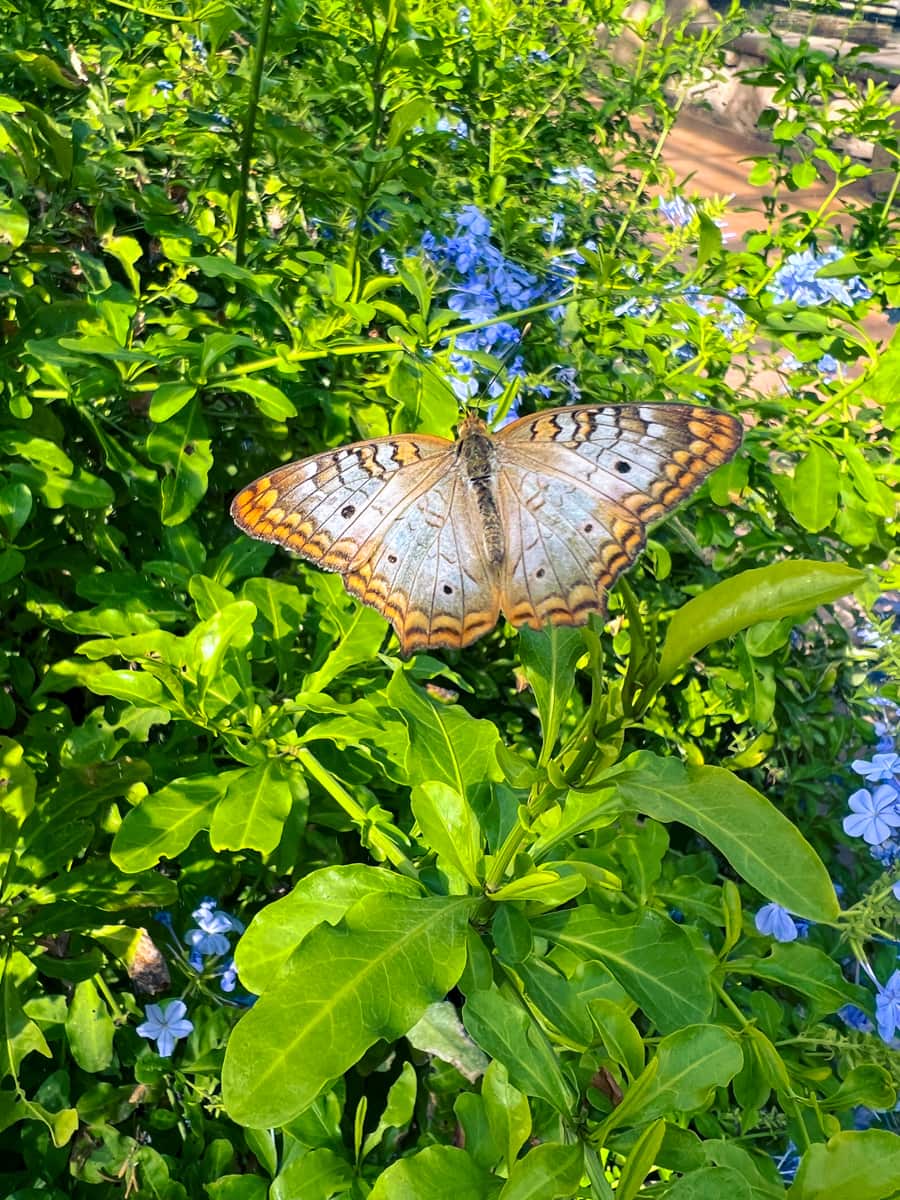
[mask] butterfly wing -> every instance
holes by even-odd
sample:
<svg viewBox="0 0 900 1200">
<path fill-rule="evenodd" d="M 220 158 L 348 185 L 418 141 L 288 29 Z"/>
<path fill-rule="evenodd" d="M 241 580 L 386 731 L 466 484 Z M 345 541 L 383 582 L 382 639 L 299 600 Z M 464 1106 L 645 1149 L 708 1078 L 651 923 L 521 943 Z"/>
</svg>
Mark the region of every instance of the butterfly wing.
<svg viewBox="0 0 900 1200">
<path fill-rule="evenodd" d="M 325 569 L 342 574 L 346 590 L 383 614 L 394 624 L 404 654 L 428 646 L 461 647 L 494 626 L 499 614 L 496 577 L 488 570 L 464 489 L 460 488 L 454 444 L 441 438 L 401 435 L 357 443 L 281 467 L 254 482 L 236 496 L 230 512 L 238 526 L 249 535 L 283 546 Z"/>
<path fill-rule="evenodd" d="M 561 408 L 518 420 L 497 433 L 498 497 L 508 544 L 501 587 L 501 607 L 513 625 L 582 624 L 591 612 L 606 612 L 605 596 L 617 577 L 633 563 L 645 544 L 647 525 L 662 518 L 696 489 L 709 473 L 732 457 L 741 442 L 741 424 L 731 415 L 696 406 L 669 404 Z"/>
</svg>

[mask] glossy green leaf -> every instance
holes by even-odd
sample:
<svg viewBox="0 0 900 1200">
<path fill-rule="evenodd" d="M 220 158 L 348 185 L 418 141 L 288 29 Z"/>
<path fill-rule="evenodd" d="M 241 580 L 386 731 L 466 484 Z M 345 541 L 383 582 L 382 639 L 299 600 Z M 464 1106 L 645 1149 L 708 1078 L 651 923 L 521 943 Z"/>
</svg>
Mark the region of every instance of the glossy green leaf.
<svg viewBox="0 0 900 1200">
<path fill-rule="evenodd" d="M 17 828 L 22 826 L 34 809 L 35 804 L 37 781 L 33 770 L 25 760 L 23 746 L 9 737 L 0 737 L 0 777 L 3 783 L 0 793 L 0 812 L 8 816 Z"/>
<path fill-rule="evenodd" d="M 153 431 L 147 437 L 147 454 L 150 460 L 164 469 L 161 490 L 161 517 L 164 526 L 179 525 L 188 518 L 206 493 L 208 474 L 213 462 L 208 430 L 199 401 L 195 398 Z"/>
<path fill-rule="evenodd" d="M 713 998 L 710 976 L 713 964 L 711 959 L 698 952 L 685 930 L 653 910 L 645 910 L 629 916 L 611 916 L 588 903 L 575 908 L 536 919 L 533 925 L 536 931 L 585 959 L 599 961 L 609 970 L 653 1022 L 664 1032 L 705 1020 L 711 1011 Z"/>
<path fill-rule="evenodd" d="M 266 380 L 255 378 L 232 376 L 228 381 L 229 391 L 237 391 L 252 396 L 257 402 L 257 408 L 262 415 L 273 421 L 283 421 L 298 415 L 296 406 L 281 389 Z"/>
<path fill-rule="evenodd" d="M 380 1144 L 385 1133 L 391 1128 L 402 1129 L 408 1126 L 413 1117 L 418 1085 L 415 1069 L 411 1062 L 405 1062 L 400 1074 L 391 1086 L 385 1107 L 374 1130 L 365 1137 L 361 1152 L 361 1158 L 365 1157 Z"/>
<path fill-rule="evenodd" d="M 865 578 L 863 573 L 841 564 L 795 560 L 746 571 L 708 589 L 681 607 L 670 621 L 662 651 L 656 685 L 664 683 L 704 647 L 759 622 L 806 614 L 820 605 L 836 600 L 862 584 Z"/>
<path fill-rule="evenodd" d="M 481 1096 L 484 1103 L 485 1116 L 492 1141 L 501 1151 L 502 1159 L 507 1171 L 511 1171 L 521 1149 L 531 1134 L 532 1124 L 530 1108 L 526 1096 L 510 1083 L 507 1070 L 501 1062 L 495 1059 L 488 1066 L 482 1081 Z"/>
<path fill-rule="evenodd" d="M 585 643 L 580 631 L 557 626 L 537 631 L 524 628 L 519 632 L 518 644 L 520 660 L 524 674 L 534 694 L 541 720 L 542 738 L 540 765 L 546 765 L 552 755 L 574 686 L 576 662 L 585 654 Z"/>
<path fill-rule="evenodd" d="M 739 1172 L 729 1167 L 710 1166 L 696 1170 L 676 1181 L 672 1188 L 667 1191 L 667 1200 L 723 1200 L 724 1196 L 731 1200 L 757 1200 L 748 1182 Z"/>
<path fill-rule="evenodd" d="M 215 810 L 210 827 L 210 841 L 215 851 L 253 849 L 265 855 L 272 852 L 280 840 L 285 822 L 291 810 L 294 793 L 291 783 L 303 782 L 298 772 L 290 772 L 286 766 L 277 760 L 269 760 L 259 766 L 226 773 L 226 786 L 224 795 Z"/>
<path fill-rule="evenodd" d="M 268 1200 L 327 1200 L 349 1192 L 353 1184 L 354 1170 L 350 1163 L 330 1148 L 323 1146 L 308 1150 L 302 1149 L 291 1156 L 274 1179 L 268 1193 Z"/>
<path fill-rule="evenodd" d="M 584 1170 L 584 1155 L 581 1143 L 576 1141 L 567 1145 L 556 1142 L 545 1142 L 534 1147 L 511 1167 L 508 1179 L 500 1192 L 498 1200 L 567 1200 L 577 1193 Z"/>
<path fill-rule="evenodd" d="M 428 846 L 474 888 L 479 888 L 480 884 L 478 868 L 483 854 L 483 840 L 477 818 L 463 796 L 445 783 L 433 780 L 415 785 L 411 797 L 411 808 Z"/>
<path fill-rule="evenodd" d="M 227 1048 L 223 1072 L 223 1094 L 226 1108 L 235 1120 L 254 1127 L 283 1124 L 311 1104 L 327 1085 L 351 1066 L 377 1040 L 398 1038 L 417 1021 L 428 1004 L 444 996 L 458 980 L 465 962 L 465 932 L 473 901 L 466 899 L 403 899 L 390 895 L 370 895 L 349 909 L 339 926 L 321 925 L 310 934 L 282 969 L 273 987 L 268 989 L 233 1031 Z"/>
<path fill-rule="evenodd" d="M 324 622 L 327 629 L 334 632 L 336 644 L 330 647 L 323 665 L 305 677 L 302 689 L 310 693 L 327 689 L 332 681 L 349 668 L 374 657 L 383 643 L 386 630 L 384 618 L 374 610 L 352 599 L 344 590 L 339 576 L 318 574 L 311 579 L 313 591 L 320 603 L 325 607 Z"/>
<path fill-rule="evenodd" d="M 412 880 L 385 869 L 359 864 L 348 864 L 313 871 L 298 882 L 288 895 L 261 909 L 253 919 L 237 947 L 235 958 L 242 981 L 254 993 L 261 994 L 271 986 L 282 966 L 309 933 L 324 921 L 335 926 L 357 901 L 368 895 L 387 893 L 410 899 L 422 896 L 422 888 Z"/>
<path fill-rule="evenodd" d="M 70 1050 L 75 1061 L 83 1071 L 94 1073 L 105 1070 L 112 1062 L 114 1025 L 106 1004 L 100 995 L 92 979 L 87 979 L 77 984 L 69 1005 L 66 1021 L 66 1033 Z"/>
<path fill-rule="evenodd" d="M 160 384 L 154 391 L 150 401 L 149 418 L 157 424 L 165 422 L 175 416 L 196 394 L 196 386 L 188 383 L 174 382 Z"/>
<path fill-rule="evenodd" d="M 200 830 L 209 827 L 214 809 L 225 793 L 228 781 L 221 775 L 200 775 L 178 779 L 145 797 L 138 806 L 128 813 L 114 838 L 111 853 L 112 860 L 123 872 L 134 873 L 154 867 L 162 858 L 174 858 L 187 847 Z"/>
<path fill-rule="evenodd" d="M 708 1104 L 717 1088 L 726 1086 L 741 1069 L 743 1058 L 737 1038 L 730 1030 L 714 1025 L 693 1025 L 678 1030 L 661 1040 L 656 1054 L 607 1119 L 607 1129 L 629 1124 L 643 1123 L 661 1116 L 677 1117 L 701 1110 Z"/>
<path fill-rule="evenodd" d="M 369 1195 L 369 1200 L 439 1200 L 491 1200 L 496 1193 L 493 1177 L 477 1164 L 465 1150 L 445 1145 L 434 1145 L 393 1163 L 377 1179 Z"/>
<path fill-rule="evenodd" d="M 869 1129 L 864 1131 L 842 1131 L 824 1143 L 813 1143 L 805 1153 L 794 1181 L 787 1194 L 789 1200 L 887 1200 L 900 1190 L 900 1141 L 894 1133 L 884 1130 Z"/>
<path fill-rule="evenodd" d="M 475 719 L 460 706 L 436 704 L 410 682 L 405 672 L 396 671 L 387 689 L 387 697 L 408 726 L 410 741 L 407 768 L 411 785 L 433 780 L 443 782 L 467 798 L 481 821 L 491 797 L 491 781 L 499 781 L 501 774 L 494 755 L 494 748 L 499 742 L 498 730 L 491 722 Z"/>
<path fill-rule="evenodd" d="M 817 532 L 828 527 L 836 515 L 839 480 L 838 462 L 829 450 L 814 442 L 809 448 L 795 469 L 788 500 L 790 511 L 800 525 L 812 532 Z"/>
<path fill-rule="evenodd" d="M 730 959 L 727 964 L 729 972 L 739 975 L 747 975 L 794 990 L 808 999 L 812 1021 L 835 1012 L 844 1005 L 868 1006 L 868 995 L 865 989 L 846 981 L 839 965 L 817 947 L 796 942 L 773 945 L 768 957 Z"/>
<path fill-rule="evenodd" d="M 797 828 L 766 797 L 723 768 L 686 766 L 674 759 L 661 759 L 647 752 L 639 752 L 626 760 L 625 769 L 613 777 L 619 799 L 631 810 L 665 822 L 678 821 L 697 831 L 710 841 L 748 883 L 795 914 L 819 921 L 833 921 L 840 909 L 827 869 Z M 773 857 L 771 847 L 778 845 L 778 855 Z"/>
<path fill-rule="evenodd" d="M 655 1164 L 666 1130 L 665 1119 L 659 1118 L 643 1129 L 633 1146 L 622 1169 L 616 1190 L 618 1200 L 634 1200 L 641 1189 L 646 1177 Z"/>
<path fill-rule="evenodd" d="M 15 539 L 27 521 L 32 511 L 33 501 L 30 489 L 23 483 L 13 483 L 0 487 L 0 523 L 7 538 L 11 540 Z"/>
<path fill-rule="evenodd" d="M 468 994 L 463 1014 L 464 1026 L 483 1050 L 506 1067 L 510 1083 L 521 1092 L 544 1100 L 561 1113 L 568 1114 L 573 1111 L 576 1095 L 572 1085 L 562 1068 L 552 1044 L 522 1004 L 509 998 L 495 987 Z"/>
</svg>

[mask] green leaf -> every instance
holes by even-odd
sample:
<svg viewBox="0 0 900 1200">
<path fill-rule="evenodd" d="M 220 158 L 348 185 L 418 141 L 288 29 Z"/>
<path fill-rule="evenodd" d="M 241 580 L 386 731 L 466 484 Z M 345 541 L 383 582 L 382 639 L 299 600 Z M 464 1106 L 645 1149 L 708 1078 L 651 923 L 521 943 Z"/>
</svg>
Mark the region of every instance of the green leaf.
<svg viewBox="0 0 900 1200">
<path fill-rule="evenodd" d="M 407 1061 L 403 1065 L 400 1075 L 391 1086 L 385 1107 L 375 1129 L 365 1137 L 359 1158 L 364 1158 L 380 1144 L 385 1133 L 391 1128 L 402 1129 L 409 1125 L 414 1112 L 417 1089 L 417 1075 L 412 1063 Z"/>
<path fill-rule="evenodd" d="M 6 536 L 10 540 L 15 539 L 27 521 L 32 511 L 33 501 L 30 490 L 24 483 L 15 483 L 0 487 L 0 517 Z"/>
<path fill-rule="evenodd" d="M 654 1057 L 607 1119 L 605 1130 L 628 1124 L 643 1123 L 668 1115 L 678 1118 L 702 1110 L 707 1106 L 717 1088 L 726 1086 L 742 1068 L 743 1056 L 735 1035 L 723 1027 L 710 1025 L 695 1025 L 680 1029 L 662 1040 Z"/>
<path fill-rule="evenodd" d="M 114 838 L 111 853 L 112 860 L 119 869 L 127 873 L 134 873 L 154 867 L 163 857 L 172 859 L 185 849 L 200 830 L 209 827 L 214 807 L 224 794 L 228 781 L 221 775 L 201 776 L 177 779 L 165 787 L 145 797 L 138 807 L 128 812 Z"/>
<path fill-rule="evenodd" d="M 269 1193 L 269 1200 L 327 1200 L 349 1192 L 353 1185 L 354 1171 L 352 1165 L 327 1146 L 308 1150 L 293 1143 L 291 1152 L 272 1183 Z"/>
<path fill-rule="evenodd" d="M 717 258 L 721 254 L 722 244 L 722 231 L 718 224 L 703 212 L 698 212 L 699 230 L 699 235 L 697 257 L 697 266 L 700 270 L 713 258 Z"/>
<path fill-rule="evenodd" d="M 832 922 L 841 910 L 825 865 L 795 826 L 759 792 L 723 768 L 686 766 L 674 759 L 661 759 L 647 752 L 639 752 L 626 759 L 623 771 L 612 778 L 619 799 L 631 810 L 662 821 L 680 821 L 711 841 L 745 880 L 762 893 L 797 915 L 816 921 Z M 777 856 L 772 853 L 772 846 L 778 846 Z"/>
<path fill-rule="evenodd" d="M 407 672 L 397 670 L 385 691 L 389 701 L 399 712 L 409 730 L 410 746 L 406 764 L 410 784 L 440 780 L 465 797 L 482 823 L 491 799 L 491 781 L 499 781 L 502 776 L 493 751 L 500 741 L 498 731 L 492 723 L 474 718 L 460 706 L 438 704 L 429 699 L 422 690 L 410 684 Z"/>
<path fill-rule="evenodd" d="M 644 1044 L 637 1029 L 620 1004 L 600 997 L 589 1001 L 589 1010 L 604 1043 L 605 1048 L 612 1059 L 624 1068 L 632 1079 L 636 1078 L 644 1068 Z"/>
<path fill-rule="evenodd" d="M 5 262 L 9 259 L 12 252 L 25 241 L 28 235 L 30 225 L 27 212 L 19 202 L 5 195 L 0 200 L 0 262 Z"/>
<path fill-rule="evenodd" d="M 327 658 L 320 668 L 305 677 L 302 690 L 310 693 L 325 690 L 336 677 L 350 667 L 373 658 L 385 638 L 385 619 L 373 609 L 354 601 L 344 590 L 340 576 L 317 574 L 311 578 L 312 589 L 320 604 L 325 608 L 324 625 L 338 637 L 337 643 L 329 648 Z"/>
<path fill-rule="evenodd" d="M 837 513 L 837 501 L 839 485 L 839 470 L 837 461 L 832 452 L 814 442 L 795 469 L 792 486 L 788 496 L 788 505 L 792 514 L 801 526 L 811 532 L 818 532 L 829 526 Z"/>
<path fill-rule="evenodd" d="M 489 1062 L 487 1058 L 468 1036 L 460 1020 L 455 1006 L 448 1001 L 441 1001 L 429 1005 L 424 1014 L 405 1035 L 410 1045 L 453 1066 L 467 1079 L 474 1082 L 484 1074 Z"/>
<path fill-rule="evenodd" d="M 666 1200 L 722 1200 L 726 1197 L 730 1200 L 757 1200 L 748 1182 L 739 1172 L 729 1167 L 710 1166 L 693 1171 L 679 1179 L 666 1193 Z"/>
<path fill-rule="evenodd" d="M 888 346 L 878 356 L 875 368 L 862 383 L 861 392 L 886 408 L 894 403 L 900 393 L 900 329 L 895 331 Z"/>
<path fill-rule="evenodd" d="M 149 416 L 152 421 L 158 424 L 166 422 L 177 414 L 196 394 L 196 385 L 180 382 L 161 383 L 154 391 L 150 401 Z"/>
<path fill-rule="evenodd" d="M 654 1165 L 666 1131 L 665 1119 L 659 1118 L 643 1130 L 634 1144 L 623 1167 L 616 1190 L 617 1194 L 616 1200 L 633 1200 L 638 1194 L 647 1175 Z"/>
<path fill-rule="evenodd" d="M 256 914 L 240 941 L 234 956 L 242 982 L 254 993 L 261 994 L 272 984 L 282 966 L 311 931 L 323 922 L 336 925 L 351 907 L 365 896 L 388 893 L 411 899 L 422 896 L 421 886 L 412 880 L 384 869 L 360 864 L 349 864 L 315 870 L 302 879 L 287 896 L 269 905 Z"/>
<path fill-rule="evenodd" d="M 896 1084 L 889 1073 L 882 1067 L 874 1063 L 864 1063 L 852 1067 L 840 1084 L 837 1091 L 825 1098 L 820 1098 L 819 1102 L 826 1110 L 838 1112 L 862 1105 L 874 1110 L 885 1110 L 893 1108 L 897 1101 Z"/>
<path fill-rule="evenodd" d="M 587 903 L 570 910 L 535 919 L 534 930 L 585 959 L 602 963 L 661 1030 L 666 1031 L 705 1020 L 712 1009 L 713 997 L 710 979 L 713 962 L 699 953 L 684 929 L 650 909 L 627 917 L 610 915 Z"/>
<path fill-rule="evenodd" d="M 886 1200 L 900 1190 L 900 1139 L 892 1132 L 871 1129 L 864 1131 L 842 1131 L 824 1143 L 814 1143 L 805 1153 L 794 1181 L 787 1194 L 788 1200 Z"/>
<path fill-rule="evenodd" d="M 207 427 L 199 400 L 195 398 L 148 435 L 146 446 L 149 460 L 165 469 L 161 491 L 161 516 L 164 526 L 179 525 L 188 518 L 206 493 L 208 474 L 213 462 Z"/>
<path fill-rule="evenodd" d="M 580 1182 L 584 1169 L 584 1156 L 581 1143 L 577 1141 L 567 1145 L 556 1142 L 545 1142 L 536 1146 L 511 1167 L 508 1179 L 499 1196 L 499 1200 L 567 1200 L 578 1192 Z"/>
<path fill-rule="evenodd" d="M 322 925 L 313 931 L 286 963 L 273 987 L 265 992 L 233 1031 L 227 1047 L 223 1073 L 223 1095 L 227 1111 L 240 1123 L 256 1127 L 284 1124 L 310 1105 L 332 1080 L 345 1072 L 379 1037 L 389 1041 L 403 1035 L 419 1018 L 429 1003 L 443 997 L 457 982 L 465 964 L 466 926 L 474 902 L 467 899 L 404 899 L 390 895 L 370 895 L 356 903 L 337 926 Z"/>
<path fill-rule="evenodd" d="M 869 998 L 866 990 L 844 979 L 840 966 L 817 947 L 797 942 L 774 945 L 767 958 L 744 958 L 727 960 L 727 968 L 730 973 L 750 976 L 793 989 L 810 1001 L 810 1019 L 814 1021 L 825 1015 L 833 1013 L 847 1003 L 867 1007 Z"/>
<path fill-rule="evenodd" d="M 481 1096 L 484 1103 L 484 1111 L 491 1139 L 500 1152 L 507 1172 L 511 1171 L 519 1152 L 532 1132 L 530 1107 L 524 1094 L 510 1084 L 507 1070 L 499 1060 L 494 1059 L 487 1068 L 482 1081 Z"/>
<path fill-rule="evenodd" d="M 520 1002 L 511 1000 L 495 986 L 489 989 L 474 991 L 468 995 L 463 1015 L 464 1026 L 486 1054 L 504 1064 L 512 1085 L 524 1093 L 544 1100 L 562 1114 L 569 1115 L 574 1111 L 576 1093 L 560 1064 L 555 1049 L 534 1019 Z"/>
<path fill-rule="evenodd" d="M 574 686 L 576 662 L 585 654 L 585 643 L 580 631 L 562 627 L 534 631 L 527 628 L 520 630 L 518 642 L 520 660 L 524 674 L 534 693 L 540 715 L 543 741 L 539 765 L 545 766 L 552 755 Z"/>
<path fill-rule="evenodd" d="M 805 614 L 848 593 L 866 581 L 863 573 L 840 563 L 796 560 L 745 571 L 716 585 L 689 601 L 676 612 L 669 624 L 654 685 L 658 687 L 669 680 L 692 656 L 711 643 L 730 636 L 756 623 Z"/>
<path fill-rule="evenodd" d="M 19 743 L 3 735 L 0 739 L 0 812 L 11 818 L 16 828 L 20 828 L 34 809 L 35 803 L 37 780 L 33 770 L 24 759 L 24 749 Z"/>
<path fill-rule="evenodd" d="M 475 890 L 480 887 L 479 868 L 483 852 L 483 840 L 477 818 L 462 795 L 444 782 L 429 781 L 415 785 L 411 797 L 412 810 L 430 849 L 461 875 Z"/>
<path fill-rule="evenodd" d="M 281 422 L 297 415 L 296 405 L 289 399 L 281 389 L 262 379 L 232 376 L 227 381 L 228 390 L 240 392 L 251 396 L 257 400 L 257 408 L 261 414 L 272 421 Z"/>
<path fill-rule="evenodd" d="M 403 1158 L 389 1166 L 377 1179 L 367 1200 L 433 1200 L 490 1200 L 496 1194 L 494 1177 L 478 1165 L 466 1151 L 452 1146 L 433 1145 L 409 1157 Z"/>
<path fill-rule="evenodd" d="M 196 672 L 199 699 L 202 705 L 212 688 L 221 683 L 220 677 L 223 670 L 223 660 L 230 649 L 240 650 L 246 648 L 253 636 L 253 625 L 256 615 L 256 609 L 249 601 L 241 600 L 229 604 L 195 627 L 190 634 L 188 658 Z"/>
<path fill-rule="evenodd" d="M 114 1026 L 109 1011 L 91 978 L 78 983 L 68 1008 L 65 1027 L 70 1050 L 75 1061 L 82 1070 L 93 1073 L 105 1070 L 112 1062 Z"/>
<path fill-rule="evenodd" d="M 265 855 L 270 854 L 278 844 L 293 803 L 292 781 L 303 783 L 298 771 L 292 772 L 279 760 L 269 760 L 260 766 L 226 773 L 226 787 L 224 795 L 214 812 L 210 828 L 210 841 L 215 851 L 254 849 Z"/>
</svg>

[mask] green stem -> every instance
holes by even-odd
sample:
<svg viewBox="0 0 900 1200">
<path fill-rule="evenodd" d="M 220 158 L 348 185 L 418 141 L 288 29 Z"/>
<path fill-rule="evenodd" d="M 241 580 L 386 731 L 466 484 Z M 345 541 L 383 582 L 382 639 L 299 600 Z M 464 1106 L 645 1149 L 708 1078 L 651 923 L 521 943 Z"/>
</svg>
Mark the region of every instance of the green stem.
<svg viewBox="0 0 900 1200">
<path fill-rule="evenodd" d="M 262 8 L 259 34 L 254 57 L 253 68 L 241 141 L 240 189 L 236 228 L 235 263 L 240 266 L 245 262 L 246 239 L 248 216 L 248 199 L 252 153 L 256 120 L 272 10 L 273 0 L 262 0 Z"/>
<path fill-rule="evenodd" d="M 371 845 L 376 849 L 403 874 L 412 879 L 418 879 L 418 874 L 413 864 L 392 840 L 372 824 L 367 812 L 350 794 L 318 761 L 305 746 L 291 749 L 291 754 L 350 817 L 357 824 L 363 827 L 369 826 L 367 838 Z"/>
</svg>

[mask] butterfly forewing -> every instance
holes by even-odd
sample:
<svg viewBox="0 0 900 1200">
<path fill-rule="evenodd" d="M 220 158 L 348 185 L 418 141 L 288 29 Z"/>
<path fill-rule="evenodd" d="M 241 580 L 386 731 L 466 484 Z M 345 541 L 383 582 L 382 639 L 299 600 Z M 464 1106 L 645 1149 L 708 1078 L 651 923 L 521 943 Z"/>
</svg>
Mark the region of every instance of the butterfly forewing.
<svg viewBox="0 0 900 1200">
<path fill-rule="evenodd" d="M 497 435 L 500 488 L 508 551 L 500 606 L 512 624 L 581 624 L 591 612 L 606 613 L 605 596 L 617 577 L 633 563 L 645 544 L 646 525 L 659 519 L 692 493 L 713 469 L 730 459 L 740 443 L 740 423 L 729 415 L 698 407 L 677 404 L 560 408 L 514 422 Z"/>
<path fill-rule="evenodd" d="M 646 528 L 691 494 L 711 471 L 731 458 L 740 443 L 740 423 L 725 413 L 689 405 L 620 405 L 555 409 L 516 421 L 492 437 L 480 420 L 469 418 L 461 425 L 461 442 L 407 435 L 361 442 L 276 469 L 239 493 L 231 508 L 237 525 L 252 536 L 282 545 L 326 569 L 341 573 L 348 591 L 386 616 L 393 624 L 405 654 L 424 648 L 466 646 L 494 627 L 502 609 L 513 625 L 582 624 L 591 612 L 605 612 L 605 593 L 643 549 Z"/>
</svg>

